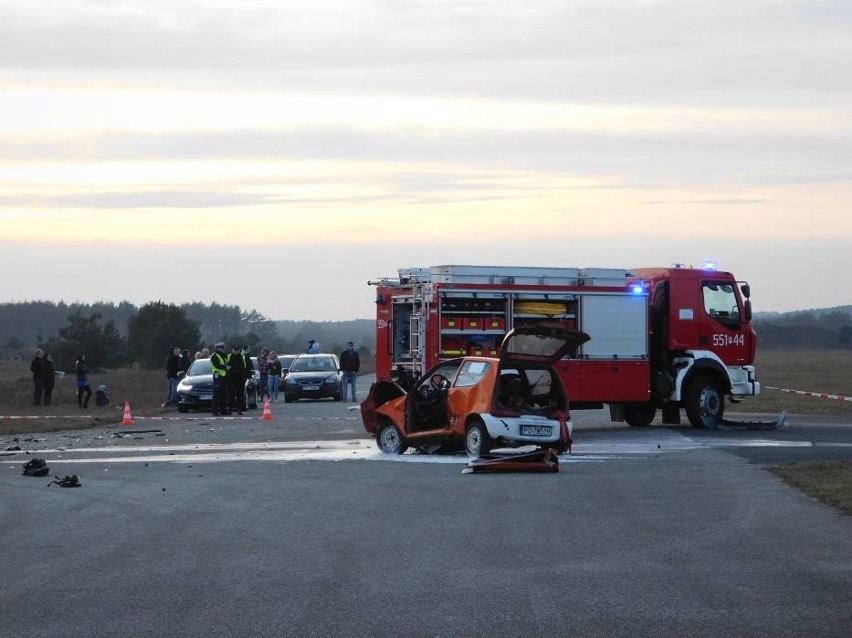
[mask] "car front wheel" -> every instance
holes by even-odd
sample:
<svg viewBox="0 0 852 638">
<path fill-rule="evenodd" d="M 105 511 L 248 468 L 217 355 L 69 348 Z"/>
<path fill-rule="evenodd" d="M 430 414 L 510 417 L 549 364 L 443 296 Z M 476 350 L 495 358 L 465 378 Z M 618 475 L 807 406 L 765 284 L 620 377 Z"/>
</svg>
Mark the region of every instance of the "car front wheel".
<svg viewBox="0 0 852 638">
<path fill-rule="evenodd" d="M 396 426 L 391 423 L 386 423 L 379 428 L 376 439 L 378 448 L 384 453 L 389 454 L 403 454 L 408 448 L 407 444 Z"/>
<path fill-rule="evenodd" d="M 489 434 L 483 421 L 477 418 L 471 423 L 466 432 L 465 439 L 465 449 L 469 457 L 476 458 L 488 453 L 492 448 L 494 443 Z"/>
</svg>

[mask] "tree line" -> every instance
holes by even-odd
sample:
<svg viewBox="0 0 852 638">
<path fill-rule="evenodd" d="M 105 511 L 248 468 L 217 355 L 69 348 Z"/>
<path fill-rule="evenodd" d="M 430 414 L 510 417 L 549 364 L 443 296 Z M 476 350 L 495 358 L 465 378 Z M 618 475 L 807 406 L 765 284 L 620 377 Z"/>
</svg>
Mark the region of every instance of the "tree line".
<svg viewBox="0 0 852 638">
<path fill-rule="evenodd" d="M 255 310 L 243 310 L 239 307 L 195 302 L 181 305 L 156 301 L 137 307 L 130 303 L 66 304 L 62 302 L 32 302 L 0 304 L 0 350 L 3 356 L 29 357 L 36 346 L 51 353 L 59 368 L 72 368 L 78 353 L 85 352 L 90 365 L 101 368 L 114 368 L 137 363 L 148 368 L 161 367 L 169 351 L 176 345 L 193 353 L 218 341 L 249 346 L 255 354 L 262 347 L 268 347 L 282 354 L 304 352 L 309 339 L 319 340 L 326 352 L 341 351 L 347 341 L 354 340 L 363 355 L 371 354 L 375 341 L 372 319 L 337 322 L 272 321 Z"/>
<path fill-rule="evenodd" d="M 85 352 L 92 365 L 103 368 L 113 368 L 136 363 L 153 368 L 162 366 L 167 353 L 176 345 L 194 352 L 219 341 L 247 345 L 256 353 L 260 347 L 269 347 L 281 354 L 303 352 L 309 339 L 319 340 L 325 352 L 340 352 L 347 341 L 352 340 L 363 356 L 375 352 L 375 321 L 368 319 L 334 322 L 294 321 L 273 321 L 254 310 L 243 310 L 238 306 L 193 302 L 179 305 L 157 301 L 137 307 L 129 302 L 88 304 L 41 301 L 0 304 L 0 356 L 30 357 L 35 347 L 41 347 L 52 353 L 57 366 L 71 368 L 78 352 Z M 755 313 L 754 322 L 761 349 L 852 349 L 852 305 L 832 308 L 780 313 Z"/>
<path fill-rule="evenodd" d="M 758 348 L 770 349 L 805 350 L 827 350 L 852 348 L 852 306 L 781 313 L 755 313 L 754 324 L 758 337 Z"/>
</svg>

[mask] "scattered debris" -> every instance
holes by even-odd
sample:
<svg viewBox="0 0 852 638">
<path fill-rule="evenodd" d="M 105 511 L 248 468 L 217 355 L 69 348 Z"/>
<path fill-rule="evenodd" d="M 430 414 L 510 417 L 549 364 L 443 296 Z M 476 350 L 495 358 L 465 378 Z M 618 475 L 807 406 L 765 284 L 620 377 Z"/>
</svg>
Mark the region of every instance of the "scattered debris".
<svg viewBox="0 0 852 638">
<path fill-rule="evenodd" d="M 34 476 L 44 476 L 48 474 L 50 468 L 44 460 L 36 457 L 27 462 L 23 467 L 23 475 Z"/>
<path fill-rule="evenodd" d="M 20 446 L 14 445 L 16 446 L 10 446 L 6 448 L 6 451 L 19 451 L 21 450 Z"/>
<path fill-rule="evenodd" d="M 538 448 L 530 452 L 495 452 L 484 455 L 469 462 L 462 472 L 464 474 L 474 473 L 519 472 L 559 472 L 558 454 L 551 448 Z"/>
<path fill-rule="evenodd" d="M 62 487 L 80 487 L 81 484 L 77 475 L 66 475 L 63 479 L 55 475 L 55 480 L 48 484 L 48 488 L 52 484 L 56 484 Z"/>
</svg>

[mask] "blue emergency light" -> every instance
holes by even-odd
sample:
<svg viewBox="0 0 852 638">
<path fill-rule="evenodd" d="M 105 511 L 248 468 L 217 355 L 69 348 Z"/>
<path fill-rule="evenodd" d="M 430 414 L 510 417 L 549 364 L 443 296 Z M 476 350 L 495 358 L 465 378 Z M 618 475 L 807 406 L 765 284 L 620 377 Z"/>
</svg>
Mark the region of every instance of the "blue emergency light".
<svg viewBox="0 0 852 638">
<path fill-rule="evenodd" d="M 717 265 L 716 261 L 710 260 L 706 260 L 702 262 L 702 269 L 705 270 L 713 271 L 717 270 Z"/>
</svg>

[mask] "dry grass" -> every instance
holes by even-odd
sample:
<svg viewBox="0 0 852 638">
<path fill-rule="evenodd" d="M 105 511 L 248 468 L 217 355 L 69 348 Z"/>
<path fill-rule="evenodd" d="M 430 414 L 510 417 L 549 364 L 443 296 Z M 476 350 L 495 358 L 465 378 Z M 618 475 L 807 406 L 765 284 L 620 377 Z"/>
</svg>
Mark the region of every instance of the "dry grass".
<svg viewBox="0 0 852 638">
<path fill-rule="evenodd" d="M 823 399 L 770 390 L 766 386 L 796 390 L 848 396 L 852 395 L 852 351 L 811 351 L 793 352 L 765 351 L 759 353 L 756 363 L 758 378 L 764 388 L 760 396 L 747 399 L 735 406 L 729 406 L 730 411 L 776 413 L 783 411 L 793 414 L 852 415 L 852 402 Z"/>
<path fill-rule="evenodd" d="M 789 484 L 814 497 L 824 503 L 839 508 L 845 515 L 852 515 L 852 461 L 818 461 L 798 463 L 771 467 L 770 470 Z"/>
<path fill-rule="evenodd" d="M 50 431 L 121 422 L 124 402 L 130 402 L 134 415 L 157 416 L 166 412 L 161 406 L 167 397 L 168 385 L 164 371 L 153 371 L 135 368 L 89 373 L 89 381 L 93 394 L 85 411 L 77 406 L 75 377 L 72 373 L 56 379 L 51 406 L 32 406 L 32 378 L 29 368 L 29 362 L 0 361 L 0 415 L 52 417 L 47 419 L 0 420 L 0 434 Z M 103 407 L 95 406 L 94 392 L 99 384 L 106 384 L 109 389 L 110 405 Z M 71 415 L 74 419 L 62 419 Z"/>
</svg>

